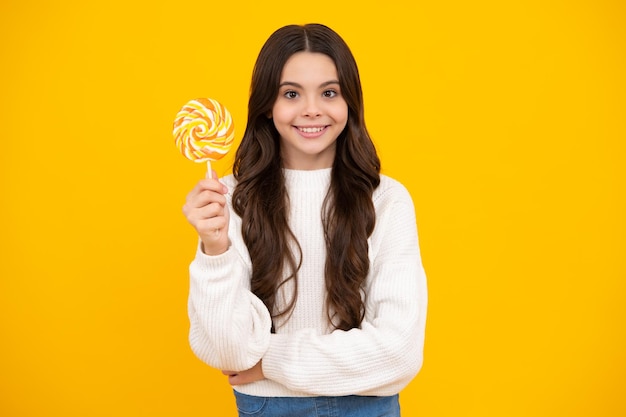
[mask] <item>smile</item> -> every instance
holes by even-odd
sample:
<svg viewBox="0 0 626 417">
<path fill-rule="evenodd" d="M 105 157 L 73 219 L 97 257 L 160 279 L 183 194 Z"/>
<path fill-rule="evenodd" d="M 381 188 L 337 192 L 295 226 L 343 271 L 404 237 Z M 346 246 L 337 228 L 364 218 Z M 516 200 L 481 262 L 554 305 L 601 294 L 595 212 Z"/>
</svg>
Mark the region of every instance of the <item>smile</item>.
<svg viewBox="0 0 626 417">
<path fill-rule="evenodd" d="M 320 132 L 326 128 L 324 127 L 297 127 L 299 131 L 300 131 L 304 133 L 316 133 Z"/>
</svg>

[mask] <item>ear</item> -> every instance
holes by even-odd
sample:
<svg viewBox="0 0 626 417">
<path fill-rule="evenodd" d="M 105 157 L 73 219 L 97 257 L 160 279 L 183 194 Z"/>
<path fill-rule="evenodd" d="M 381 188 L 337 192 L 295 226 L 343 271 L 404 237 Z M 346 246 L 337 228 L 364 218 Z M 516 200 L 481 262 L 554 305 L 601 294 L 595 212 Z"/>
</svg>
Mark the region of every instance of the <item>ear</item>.
<svg viewBox="0 0 626 417">
<path fill-rule="evenodd" d="M 266 113 L 266 117 L 269 119 L 272 119 L 273 117 L 272 113 L 273 112 L 269 111 Z"/>
</svg>

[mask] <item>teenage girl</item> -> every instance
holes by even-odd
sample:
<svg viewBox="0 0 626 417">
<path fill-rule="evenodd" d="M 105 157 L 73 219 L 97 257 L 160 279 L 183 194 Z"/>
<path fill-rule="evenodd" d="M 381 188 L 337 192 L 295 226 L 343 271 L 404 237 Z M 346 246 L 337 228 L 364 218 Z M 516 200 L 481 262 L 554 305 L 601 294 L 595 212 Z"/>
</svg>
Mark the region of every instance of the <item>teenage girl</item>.
<svg viewBox="0 0 626 417">
<path fill-rule="evenodd" d="M 400 416 L 398 394 L 412 379 L 422 366 L 427 299 L 426 280 L 420 257 L 414 207 L 409 193 L 399 182 L 380 174 L 380 161 L 365 125 L 361 85 L 355 58 L 340 36 L 324 25 L 312 24 L 301 26 L 291 25 L 276 30 L 262 47 L 253 71 L 246 130 L 235 156 L 233 175 L 220 179 L 202 179 L 188 195 L 183 212 L 200 237 L 196 256 L 190 266 L 190 345 L 197 356 L 208 365 L 223 370 L 234 390 L 240 416 L 295 416 Z"/>
</svg>

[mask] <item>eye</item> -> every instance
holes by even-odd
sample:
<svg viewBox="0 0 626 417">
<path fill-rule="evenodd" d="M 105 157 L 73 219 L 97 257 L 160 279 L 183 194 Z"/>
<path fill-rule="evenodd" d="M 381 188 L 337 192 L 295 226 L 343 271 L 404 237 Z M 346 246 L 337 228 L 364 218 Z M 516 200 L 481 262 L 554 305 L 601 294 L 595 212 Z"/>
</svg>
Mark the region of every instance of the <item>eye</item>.
<svg viewBox="0 0 626 417">
<path fill-rule="evenodd" d="M 296 98 L 298 95 L 298 93 L 292 90 L 289 90 L 283 93 L 283 94 L 285 98 L 292 99 Z"/>
<path fill-rule="evenodd" d="M 328 98 L 332 98 L 337 96 L 338 94 L 339 93 L 335 90 L 331 89 L 327 90 L 326 90 L 321 94 L 325 97 Z"/>
</svg>

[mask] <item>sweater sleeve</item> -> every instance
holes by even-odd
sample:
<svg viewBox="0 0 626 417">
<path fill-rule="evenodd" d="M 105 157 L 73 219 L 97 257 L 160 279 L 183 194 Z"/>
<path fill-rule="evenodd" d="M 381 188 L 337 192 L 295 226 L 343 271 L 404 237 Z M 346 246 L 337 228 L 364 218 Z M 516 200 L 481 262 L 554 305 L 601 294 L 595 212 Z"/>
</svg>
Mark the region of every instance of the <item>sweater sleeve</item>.
<svg viewBox="0 0 626 417">
<path fill-rule="evenodd" d="M 262 301 L 249 291 L 249 277 L 244 262 L 232 245 L 224 254 L 216 256 L 208 256 L 201 251 L 199 244 L 197 254 L 190 266 L 190 290 L 188 302 L 188 311 L 190 322 L 189 340 L 191 348 L 198 358 L 210 366 L 223 370 L 240 371 L 253 367 L 261 358 L 269 346 L 271 322 L 270 315 Z"/>
<path fill-rule="evenodd" d="M 371 269 L 366 288 L 366 316 L 360 328 L 347 331 L 336 330 L 329 334 L 321 334 L 313 329 L 302 329 L 290 334 L 273 334 L 262 364 L 265 376 L 282 384 L 295 391 L 313 395 L 393 395 L 406 386 L 418 372 L 422 364 L 427 300 L 426 279 L 421 262 L 413 203 L 406 189 L 400 186 L 393 192 L 397 195 L 377 208 L 377 224 L 370 243 Z"/>
</svg>

